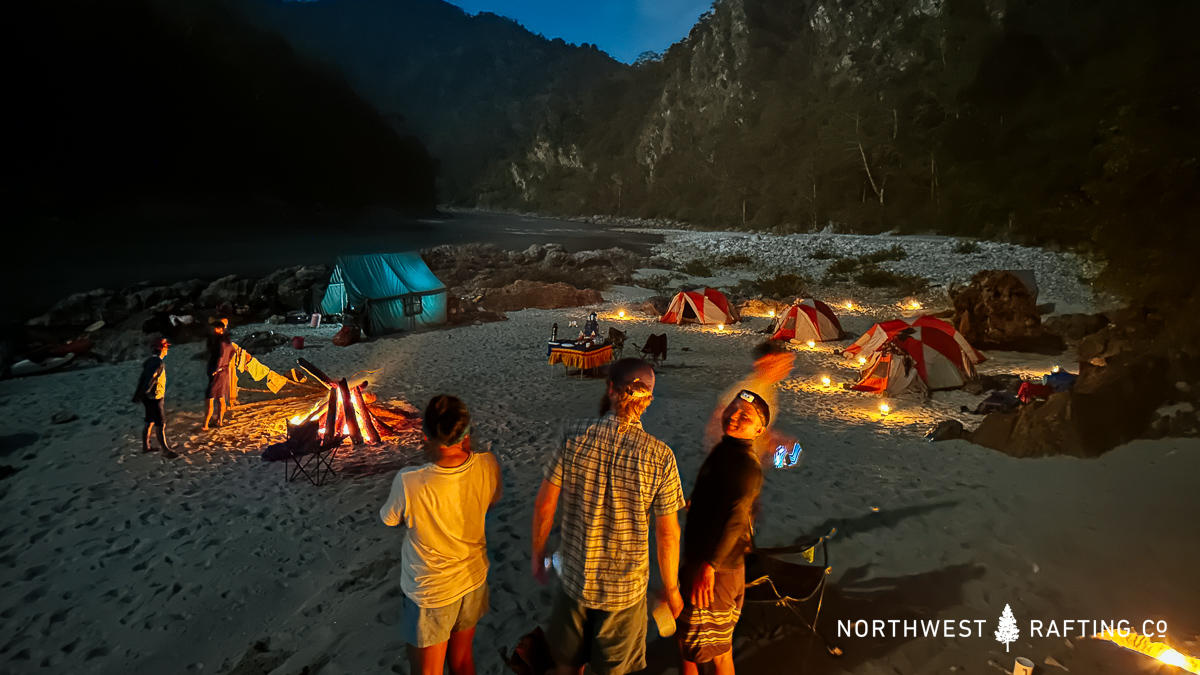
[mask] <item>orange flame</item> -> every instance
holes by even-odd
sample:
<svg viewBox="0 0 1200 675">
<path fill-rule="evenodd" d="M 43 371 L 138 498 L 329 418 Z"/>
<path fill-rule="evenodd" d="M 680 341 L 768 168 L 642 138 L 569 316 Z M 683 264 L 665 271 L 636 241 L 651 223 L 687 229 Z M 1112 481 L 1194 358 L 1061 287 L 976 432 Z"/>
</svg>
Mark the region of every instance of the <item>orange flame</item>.
<svg viewBox="0 0 1200 675">
<path fill-rule="evenodd" d="M 1153 658 L 1165 664 L 1177 667 L 1187 672 L 1200 675 L 1200 660 L 1186 655 L 1176 650 L 1165 643 L 1153 641 L 1133 631 L 1128 631 L 1128 636 L 1121 636 L 1119 632 L 1110 628 L 1092 637 L 1095 639 L 1108 641 L 1121 647 Z"/>
</svg>

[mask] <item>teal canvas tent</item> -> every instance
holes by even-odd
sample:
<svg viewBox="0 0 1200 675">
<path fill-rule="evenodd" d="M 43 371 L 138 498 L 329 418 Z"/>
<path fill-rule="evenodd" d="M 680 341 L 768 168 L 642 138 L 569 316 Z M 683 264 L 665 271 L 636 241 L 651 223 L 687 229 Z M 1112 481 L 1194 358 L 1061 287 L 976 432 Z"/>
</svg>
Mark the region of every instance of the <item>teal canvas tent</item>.
<svg viewBox="0 0 1200 675">
<path fill-rule="evenodd" d="M 349 312 L 363 315 L 365 319 L 364 331 L 373 335 L 440 324 L 447 320 L 447 289 L 416 252 L 339 256 L 321 305 L 321 312 L 327 314 L 345 314 Z"/>
</svg>

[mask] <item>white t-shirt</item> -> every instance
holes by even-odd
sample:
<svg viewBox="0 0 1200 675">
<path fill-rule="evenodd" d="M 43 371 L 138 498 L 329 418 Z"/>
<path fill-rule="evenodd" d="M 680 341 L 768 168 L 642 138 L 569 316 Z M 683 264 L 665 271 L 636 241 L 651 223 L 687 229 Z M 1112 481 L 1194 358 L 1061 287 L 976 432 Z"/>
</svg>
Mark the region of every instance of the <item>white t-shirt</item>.
<svg viewBox="0 0 1200 675">
<path fill-rule="evenodd" d="M 463 464 L 452 468 L 444 468 L 432 463 L 403 469 L 395 477 L 388 500 L 379 512 L 384 524 L 396 526 L 403 522 L 407 528 L 402 549 L 402 572 L 401 587 L 407 598 L 422 608 L 435 608 L 449 605 L 486 582 L 488 563 L 486 552 L 485 517 L 487 510 L 501 498 L 502 486 L 499 466 L 492 453 L 471 453 Z"/>
</svg>

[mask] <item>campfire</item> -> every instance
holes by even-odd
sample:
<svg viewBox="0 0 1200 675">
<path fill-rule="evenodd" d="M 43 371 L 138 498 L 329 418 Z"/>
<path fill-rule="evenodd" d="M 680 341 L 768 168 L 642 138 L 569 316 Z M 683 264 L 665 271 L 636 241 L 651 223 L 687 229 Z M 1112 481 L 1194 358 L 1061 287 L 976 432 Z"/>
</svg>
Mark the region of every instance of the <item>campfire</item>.
<svg viewBox="0 0 1200 675">
<path fill-rule="evenodd" d="M 288 421 L 288 439 L 306 436 L 312 433 L 311 429 L 316 426 L 316 438 L 322 446 L 340 443 L 348 437 L 355 446 L 364 443 L 370 445 L 379 443 L 382 435 L 397 435 L 393 429 L 374 414 L 370 406 L 375 400 L 374 394 L 364 391 L 369 383 L 365 381 L 351 388 L 345 378 L 335 381 L 306 359 L 298 359 L 299 365 L 327 389 L 327 393 L 308 413 L 294 416 Z"/>
<path fill-rule="evenodd" d="M 1134 651 L 1155 659 L 1162 663 L 1176 667 L 1190 673 L 1200 675 L 1200 660 L 1186 655 L 1176 650 L 1165 643 L 1153 641 L 1147 637 L 1132 631 L 1127 631 L 1128 635 L 1122 636 L 1121 632 L 1108 628 L 1104 632 L 1092 636 L 1096 639 L 1107 641 L 1129 650 Z"/>
</svg>

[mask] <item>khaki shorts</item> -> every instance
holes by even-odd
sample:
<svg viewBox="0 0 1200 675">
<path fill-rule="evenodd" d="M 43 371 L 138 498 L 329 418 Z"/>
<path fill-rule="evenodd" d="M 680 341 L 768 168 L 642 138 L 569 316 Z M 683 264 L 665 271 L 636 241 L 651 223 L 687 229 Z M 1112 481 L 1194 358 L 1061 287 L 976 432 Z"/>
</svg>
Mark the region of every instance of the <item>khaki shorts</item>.
<svg viewBox="0 0 1200 675">
<path fill-rule="evenodd" d="M 407 643 L 419 648 L 423 648 L 447 642 L 452 632 L 459 632 L 472 629 L 489 609 L 489 597 L 488 586 L 486 582 L 478 588 L 468 593 L 458 600 L 443 607 L 433 608 L 423 608 L 418 606 L 405 596 L 403 600 L 402 637 Z"/>
<path fill-rule="evenodd" d="M 647 604 L 644 595 L 631 607 L 615 611 L 589 609 L 566 594 L 560 586 L 556 590 L 546 636 L 553 656 L 558 664 L 575 666 L 590 665 L 590 671 L 599 675 L 622 675 L 644 669 L 646 665 Z"/>
</svg>

